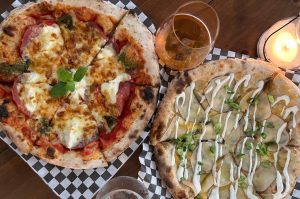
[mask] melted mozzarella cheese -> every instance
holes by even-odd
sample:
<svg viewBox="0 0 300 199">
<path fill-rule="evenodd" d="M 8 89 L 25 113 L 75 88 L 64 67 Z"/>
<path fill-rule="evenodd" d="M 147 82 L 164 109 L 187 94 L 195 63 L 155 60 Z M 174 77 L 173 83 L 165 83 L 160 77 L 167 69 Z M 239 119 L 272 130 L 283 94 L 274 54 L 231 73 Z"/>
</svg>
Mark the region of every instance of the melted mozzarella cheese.
<svg viewBox="0 0 300 199">
<path fill-rule="evenodd" d="M 35 118 L 44 118 L 51 119 L 54 114 L 59 104 L 57 100 L 52 98 L 49 94 L 49 90 L 50 91 L 52 87 L 49 85 L 45 83 L 41 83 L 37 84 L 18 84 L 17 87 L 18 92 L 23 105 Z"/>
<path fill-rule="evenodd" d="M 102 60 L 106 59 L 110 57 L 112 57 L 116 55 L 116 53 L 112 45 L 109 45 L 104 48 L 102 49 L 101 50 L 98 54 L 97 57 L 98 60 Z"/>
<path fill-rule="evenodd" d="M 86 92 L 88 91 L 90 85 L 91 85 L 89 80 L 88 77 L 84 77 L 80 82 L 75 82 L 75 89 L 74 91 L 70 93 L 69 97 L 71 104 L 80 104 L 83 99 L 85 99 Z M 75 73 L 75 70 L 72 70 L 73 74 Z"/>
<path fill-rule="evenodd" d="M 58 132 L 58 136 L 60 140 L 63 145 L 70 149 L 74 148 L 81 144 L 85 145 L 87 142 L 91 141 L 97 131 L 97 126 L 95 120 L 89 111 L 86 105 L 80 105 L 72 106 L 71 106 L 58 110 L 54 118 L 53 123 L 54 123 L 53 127 L 56 132 Z"/>
<path fill-rule="evenodd" d="M 39 74 L 35 72 L 29 72 L 31 73 L 26 73 L 22 74 L 21 81 L 21 83 L 42 83 L 47 82 L 47 78 L 43 75 Z"/>
<path fill-rule="evenodd" d="M 119 75 L 114 79 L 110 81 L 106 82 L 101 85 L 101 92 L 105 97 L 107 101 L 111 104 L 115 104 L 117 100 L 117 93 L 119 89 L 119 84 L 123 81 L 127 81 L 131 79 L 130 75 L 124 73 L 120 75 Z"/>
<path fill-rule="evenodd" d="M 61 35 L 61 33 L 60 29 L 58 25 L 53 25 L 49 26 L 44 26 L 41 30 L 41 31 L 37 37 L 33 39 L 32 44 L 33 45 L 38 46 L 38 50 L 37 47 L 31 47 L 31 45 L 27 46 L 31 49 L 26 49 L 29 51 L 27 52 L 29 57 L 35 59 L 33 60 L 40 58 L 44 58 L 46 53 L 48 58 L 55 58 L 61 55 L 53 52 L 56 52 L 56 50 L 61 50 L 64 44 L 64 41 Z M 25 52 L 26 54 L 26 50 L 25 48 Z"/>
</svg>

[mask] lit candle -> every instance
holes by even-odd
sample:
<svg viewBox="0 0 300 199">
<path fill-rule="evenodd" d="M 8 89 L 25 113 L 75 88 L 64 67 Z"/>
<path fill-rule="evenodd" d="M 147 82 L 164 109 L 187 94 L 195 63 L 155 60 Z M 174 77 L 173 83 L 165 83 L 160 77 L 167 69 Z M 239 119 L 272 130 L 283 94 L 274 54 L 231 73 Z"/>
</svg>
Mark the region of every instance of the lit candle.
<svg viewBox="0 0 300 199">
<path fill-rule="evenodd" d="M 259 40 L 257 48 L 259 57 L 265 59 L 275 65 L 283 68 L 290 69 L 300 67 L 300 42 L 297 40 L 300 34 L 300 18 L 293 21 L 287 25 L 286 24 L 295 18 L 293 17 L 279 21 L 262 34 Z"/>
<path fill-rule="evenodd" d="M 288 62 L 287 63 L 291 62 L 297 57 L 298 51 L 298 44 L 296 40 L 291 33 L 287 32 L 280 32 L 276 37 L 274 41 L 273 50 L 273 54 L 277 57 L 273 57 L 276 59 L 277 58 L 284 62 Z"/>
</svg>

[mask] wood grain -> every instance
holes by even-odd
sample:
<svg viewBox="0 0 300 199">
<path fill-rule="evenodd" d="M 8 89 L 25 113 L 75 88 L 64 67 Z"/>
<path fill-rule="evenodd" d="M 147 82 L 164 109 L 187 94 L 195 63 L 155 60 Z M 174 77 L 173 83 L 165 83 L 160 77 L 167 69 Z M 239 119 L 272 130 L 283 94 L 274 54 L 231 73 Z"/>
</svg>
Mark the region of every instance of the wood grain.
<svg viewBox="0 0 300 199">
<path fill-rule="evenodd" d="M 252 56 L 256 56 L 256 44 L 259 37 L 267 28 L 280 19 L 295 15 L 299 12 L 300 5 L 299 0 L 248 0 L 214 0 L 212 5 L 216 10 L 219 16 L 221 25 L 218 39 L 215 46 L 223 49 L 227 49 L 248 54 Z M 0 141 L 0 192 L 1 198 L 10 199 L 21 198 L 25 199 L 40 198 L 57 198 L 56 196 L 42 180 L 31 170 L 29 166 L 10 149 L 4 142 Z M 186 2 L 186 0 L 133 0 L 137 5 L 154 23 L 156 27 L 168 16 L 174 12 L 179 5 Z M 141 146 L 133 155 L 130 159 L 120 170 L 116 175 L 126 175 L 136 177 L 140 166 L 138 159 L 141 150 Z M 14 0 L 2 0 L 0 6 L 0 14 Z"/>
</svg>

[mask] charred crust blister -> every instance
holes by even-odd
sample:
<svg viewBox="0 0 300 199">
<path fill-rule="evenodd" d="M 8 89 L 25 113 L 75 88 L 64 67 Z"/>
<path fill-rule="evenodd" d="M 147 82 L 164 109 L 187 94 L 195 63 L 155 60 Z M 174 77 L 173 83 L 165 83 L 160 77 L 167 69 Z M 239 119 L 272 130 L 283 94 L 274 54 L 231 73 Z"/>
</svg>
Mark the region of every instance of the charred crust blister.
<svg viewBox="0 0 300 199">
<path fill-rule="evenodd" d="M 150 87 L 145 87 L 142 91 L 141 95 L 142 99 L 148 103 L 150 103 L 154 98 L 154 93 L 152 88 Z"/>
<path fill-rule="evenodd" d="M 53 159 L 54 158 L 55 158 L 54 154 L 55 156 L 55 149 L 52 147 L 48 147 L 47 150 L 47 155 L 48 157 Z"/>
<path fill-rule="evenodd" d="M 0 105 L 0 120 L 2 120 L 6 118 L 8 118 L 9 114 L 9 113 L 7 109 L 4 105 Z"/>
<path fill-rule="evenodd" d="M 10 25 L 3 27 L 3 32 L 7 35 L 11 37 L 15 36 L 14 35 L 14 31 L 17 29 L 13 26 Z"/>
</svg>

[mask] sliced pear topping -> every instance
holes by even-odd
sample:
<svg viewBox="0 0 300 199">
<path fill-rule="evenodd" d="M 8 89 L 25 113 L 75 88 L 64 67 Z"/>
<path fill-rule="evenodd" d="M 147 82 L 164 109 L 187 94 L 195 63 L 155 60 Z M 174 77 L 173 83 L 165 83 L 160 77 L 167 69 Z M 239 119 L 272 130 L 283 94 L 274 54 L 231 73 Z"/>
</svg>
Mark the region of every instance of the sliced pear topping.
<svg viewBox="0 0 300 199">
<path fill-rule="evenodd" d="M 243 112 L 246 112 L 247 109 L 250 104 L 250 107 L 249 118 L 253 118 L 254 108 L 256 104 L 257 107 L 255 115 L 255 120 L 258 121 L 262 121 L 270 117 L 271 113 L 271 107 L 268 98 L 267 94 L 264 92 L 261 93 L 257 96 L 253 98 L 251 98 L 254 91 L 255 90 L 249 91 L 245 96 L 244 95 L 240 101 L 240 107 Z"/>
<path fill-rule="evenodd" d="M 207 174 L 211 172 L 214 162 L 215 158 L 215 154 L 211 151 L 212 147 L 214 147 L 214 143 L 212 142 L 203 142 L 202 145 L 202 162 L 197 162 L 197 164 L 200 164 L 201 166 L 201 174 Z M 193 152 L 191 159 L 191 164 L 194 170 L 194 167 L 196 164 L 196 159 L 198 148 L 196 148 Z"/>
<path fill-rule="evenodd" d="M 275 115 L 271 115 L 266 121 L 264 131 L 265 137 L 263 137 L 263 143 L 267 143 L 269 146 L 269 150 L 272 151 L 276 151 L 277 149 L 277 144 L 275 144 L 276 142 L 278 129 L 284 124 L 284 120 Z M 287 131 L 285 129 L 281 135 L 279 143 L 280 146 L 286 146 L 289 141 L 289 135 Z"/>
<path fill-rule="evenodd" d="M 243 138 L 238 143 L 235 152 L 235 160 L 239 166 L 241 159 L 243 159 L 242 163 L 242 167 L 241 167 L 244 172 L 249 172 L 250 162 L 251 160 L 252 162 L 252 165 L 254 165 L 255 159 L 255 152 L 257 152 L 256 146 L 254 140 L 250 138 L 249 137 L 245 143 Z M 257 165 L 256 169 L 260 164 L 260 157 L 258 154 L 257 159 Z M 253 150 L 252 157 L 252 161 L 251 159 L 250 154 L 250 150 Z M 243 146 L 244 146 L 244 150 L 242 151 Z"/>
<path fill-rule="evenodd" d="M 217 111 L 220 112 L 226 112 L 230 110 L 230 108 L 231 108 L 229 103 L 225 103 L 226 99 L 230 99 L 229 98 L 233 91 L 232 92 L 232 87 L 234 84 L 234 80 L 229 79 L 218 91 L 215 97 L 213 99 L 212 97 L 213 93 L 217 86 L 217 81 L 224 81 L 229 76 L 221 76 L 213 79 L 209 82 L 205 90 L 205 96 L 209 104 L 209 105 L 213 105 L 212 108 L 212 109 Z"/>
<path fill-rule="evenodd" d="M 256 190 L 256 191 L 261 192 L 265 191 L 275 180 L 276 178 L 276 170 L 273 164 L 270 164 L 266 163 L 266 160 L 261 162 L 263 163 L 257 168 L 253 178 L 253 184 Z"/>
<path fill-rule="evenodd" d="M 185 99 L 181 98 L 179 100 L 179 106 L 177 107 L 180 114 L 184 119 L 185 120 L 192 122 L 194 122 L 196 121 L 197 123 L 204 120 L 204 111 L 193 92 L 193 88 L 191 85 L 184 90 L 185 95 Z"/>
<path fill-rule="evenodd" d="M 221 165 L 221 172 L 220 183 L 220 187 L 225 186 L 231 183 L 230 179 L 230 175 L 231 163 L 233 167 L 233 178 L 236 179 L 237 177 L 237 171 L 238 169 L 234 162 L 233 158 L 232 158 L 231 154 L 227 154 L 223 159 L 222 161 L 223 161 Z"/>
</svg>

